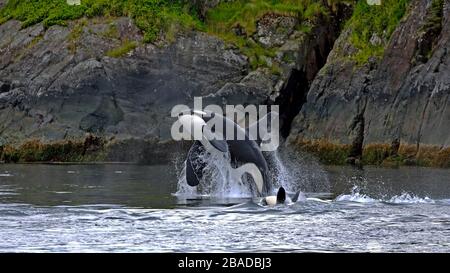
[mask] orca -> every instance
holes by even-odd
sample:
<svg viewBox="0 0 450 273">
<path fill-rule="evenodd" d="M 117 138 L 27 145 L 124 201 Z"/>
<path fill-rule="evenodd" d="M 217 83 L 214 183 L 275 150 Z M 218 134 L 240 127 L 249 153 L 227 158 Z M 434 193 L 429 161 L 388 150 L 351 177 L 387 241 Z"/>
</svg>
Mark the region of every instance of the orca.
<svg viewBox="0 0 450 273">
<path fill-rule="evenodd" d="M 244 174 L 250 175 L 254 182 L 259 196 L 265 196 L 271 193 L 272 188 L 269 179 L 269 171 L 268 164 L 259 146 L 264 136 L 253 138 L 250 137 L 249 130 L 244 129 L 232 120 L 217 113 L 193 110 L 189 112 L 180 113 L 178 120 L 190 136 L 195 136 L 195 133 L 201 133 L 201 140 L 196 140 L 189 150 L 186 161 L 186 180 L 189 186 L 195 187 L 199 184 L 203 177 L 203 170 L 208 163 L 198 159 L 198 154 L 205 150 L 208 153 L 222 156 L 229 154 L 231 162 L 230 163 L 237 167 L 231 167 L 230 171 L 232 179 L 240 180 Z M 207 122 L 213 118 L 218 118 L 223 125 L 222 132 L 216 131 L 208 126 Z M 227 135 L 227 128 L 234 128 L 234 136 L 233 140 L 225 140 Z M 242 140 L 237 138 L 238 134 L 245 136 Z M 270 113 L 261 119 L 267 119 Z"/>
<path fill-rule="evenodd" d="M 261 202 L 263 206 L 274 206 L 291 202 L 294 203 L 298 201 L 300 199 L 301 195 L 301 191 L 299 191 L 290 199 L 287 195 L 285 189 L 281 186 L 278 191 L 276 196 L 267 196 L 262 199 Z"/>
</svg>

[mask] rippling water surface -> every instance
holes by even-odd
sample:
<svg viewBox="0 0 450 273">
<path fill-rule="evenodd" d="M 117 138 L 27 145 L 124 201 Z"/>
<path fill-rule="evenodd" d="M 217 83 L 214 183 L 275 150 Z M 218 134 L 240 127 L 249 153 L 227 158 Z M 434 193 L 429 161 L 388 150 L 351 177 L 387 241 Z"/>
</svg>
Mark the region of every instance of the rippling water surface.
<svg viewBox="0 0 450 273">
<path fill-rule="evenodd" d="M 299 182 L 290 189 L 291 193 L 300 188 L 305 194 L 297 203 L 270 208 L 259 206 L 259 200 L 237 195 L 193 196 L 181 194 L 177 170 L 172 166 L 103 165 L 0 165 L 0 252 L 153 252 L 176 251 L 184 252 L 223 251 L 230 252 L 249 251 L 253 252 L 282 251 L 352 251 L 450 252 L 450 170 L 405 167 L 398 169 L 366 168 L 362 170 L 348 167 L 315 167 L 302 169 L 298 175 Z"/>
</svg>

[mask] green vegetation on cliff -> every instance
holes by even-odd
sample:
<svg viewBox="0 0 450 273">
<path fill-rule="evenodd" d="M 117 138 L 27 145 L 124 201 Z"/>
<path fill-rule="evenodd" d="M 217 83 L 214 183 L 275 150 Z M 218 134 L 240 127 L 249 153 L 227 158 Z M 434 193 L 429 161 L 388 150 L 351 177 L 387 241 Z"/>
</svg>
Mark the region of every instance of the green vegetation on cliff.
<svg viewBox="0 0 450 273">
<path fill-rule="evenodd" d="M 205 30 L 209 33 L 219 37 L 241 49 L 243 53 L 249 57 L 252 67 L 267 66 L 267 58 L 274 57 L 275 51 L 271 48 L 266 48 L 249 38 L 256 30 L 257 21 L 265 14 L 273 13 L 295 17 L 301 22 L 313 19 L 317 16 L 326 14 L 327 10 L 321 1 L 305 0 L 251 0 L 247 1 L 239 0 L 222 2 L 217 7 L 210 10 L 207 14 L 205 22 L 201 21 L 195 10 L 195 1 L 175 0 L 82 0 L 80 5 L 68 5 L 66 0 L 10 0 L 0 12 L 0 24 L 11 19 L 21 20 L 23 29 L 37 23 L 42 23 L 46 28 L 55 25 L 67 25 L 67 21 L 82 18 L 127 16 L 132 18 L 138 28 L 142 30 L 144 37 L 144 42 L 152 42 L 161 37 L 171 41 L 177 31 L 190 29 Z M 130 44 L 110 53 L 110 55 L 119 56 L 130 48 Z M 232 29 L 236 27 L 242 27 L 247 35 L 237 35 Z M 298 27 L 305 31 L 310 30 L 310 26 L 301 25 Z M 331 6 L 336 1 L 329 0 Z"/>
<path fill-rule="evenodd" d="M 327 15 L 327 10 L 321 1 L 305 0 L 252 0 L 248 1 L 239 0 L 235 1 L 223 2 L 213 9 L 208 12 L 206 20 L 206 28 L 208 33 L 215 35 L 224 40 L 238 47 L 245 55 L 249 57 L 251 66 L 254 68 L 261 66 L 268 66 L 266 59 L 272 57 L 276 54 L 273 48 L 265 48 L 250 38 L 255 33 L 258 20 L 265 14 L 271 13 L 293 17 L 297 19 L 300 23 L 298 27 L 306 32 L 310 30 L 310 26 L 304 25 L 301 23 L 312 20 L 321 15 Z"/>
<path fill-rule="evenodd" d="M 295 17 L 299 21 L 298 29 L 307 32 L 311 30 L 311 22 L 321 16 L 325 17 L 339 4 L 343 2 L 354 5 L 353 15 L 345 25 L 351 29 L 351 42 L 358 51 L 351 57 L 359 64 L 366 63 L 370 57 L 379 57 L 383 55 L 386 44 L 399 22 L 406 12 L 409 0 L 383 0 L 381 5 L 369 5 L 366 0 L 328 0 L 324 1 L 306 0 L 245 0 L 223 1 L 216 7 L 207 12 L 205 22 L 201 21 L 195 10 L 196 1 L 176 0 L 81 0 L 81 5 L 68 5 L 66 0 L 9 0 L 0 13 L 0 24 L 11 19 L 21 20 L 23 28 L 40 22 L 46 27 L 54 25 L 66 25 L 68 20 L 78 19 L 84 17 L 90 18 L 98 16 L 112 17 L 125 16 L 132 17 L 138 28 L 142 30 L 144 37 L 144 42 L 152 42 L 162 37 L 172 41 L 177 31 L 191 29 L 204 30 L 236 46 L 248 57 L 253 68 L 267 65 L 267 59 L 275 56 L 275 49 L 267 48 L 250 38 L 255 33 L 258 20 L 264 15 L 270 13 Z M 442 0 L 434 0 L 437 7 Z"/>
<path fill-rule="evenodd" d="M 422 29 L 425 31 L 430 30 L 437 32 L 440 32 L 442 28 L 442 20 L 444 15 L 443 11 L 444 7 L 444 0 L 433 0 L 431 6 L 428 18 L 427 19 L 425 24 Z"/>
<path fill-rule="evenodd" d="M 55 25 L 67 25 L 67 21 L 82 18 L 127 16 L 133 19 L 137 27 L 142 30 L 144 37 L 144 42 L 153 42 L 161 37 L 172 41 L 176 32 L 181 30 L 196 29 L 205 31 L 216 36 L 237 47 L 248 57 L 253 68 L 261 66 L 273 66 L 266 61 L 275 56 L 275 49 L 265 47 L 251 38 L 256 31 L 258 21 L 266 14 L 275 14 L 289 16 L 298 19 L 298 31 L 309 32 L 314 24 L 314 20 L 320 17 L 327 17 L 334 7 L 343 2 L 355 5 L 353 15 L 347 24 L 352 30 L 351 42 L 358 50 L 354 58 L 359 63 L 364 63 L 372 56 L 378 57 L 382 55 L 384 47 L 383 41 L 389 38 L 399 21 L 403 17 L 409 0 L 384 0 L 382 6 L 369 6 L 365 0 L 361 0 L 357 2 L 349 0 L 329 0 L 325 1 L 305 0 L 245 0 L 223 1 L 216 7 L 208 11 L 204 23 L 200 19 L 195 10 L 196 1 L 176 0 L 82 0 L 80 5 L 68 5 L 66 0 L 10 0 L 0 12 L 0 24 L 12 18 L 21 21 L 24 28 L 37 23 L 42 23 L 46 28 Z"/>
<path fill-rule="evenodd" d="M 421 28 L 420 36 L 419 41 L 417 45 L 417 49 L 415 58 L 413 61 L 415 64 L 418 61 L 422 62 L 426 62 L 431 57 L 438 38 L 441 32 L 443 27 L 444 11 L 444 0 L 433 0 L 430 9 L 428 10 L 426 20 L 424 24 Z"/>
<path fill-rule="evenodd" d="M 68 20 L 72 20 L 84 17 L 91 18 L 97 16 L 127 16 L 133 18 L 135 23 L 144 33 L 144 42 L 150 42 L 156 40 L 159 36 L 164 36 L 174 29 L 190 29 L 198 27 L 201 23 L 191 12 L 189 6 L 182 1 L 168 0 L 82 0 L 80 5 L 68 5 L 66 0 L 9 0 L 5 7 L 0 12 L 0 24 L 10 19 L 15 19 L 23 22 L 22 27 L 26 27 L 38 23 L 42 22 L 45 27 L 56 25 L 66 25 Z"/>
<path fill-rule="evenodd" d="M 132 41 L 125 41 L 122 45 L 107 52 L 106 55 L 110 57 L 117 58 L 121 57 L 125 55 L 136 48 L 137 44 L 136 42 Z"/>
<path fill-rule="evenodd" d="M 215 33 L 222 34 L 228 33 L 233 27 L 240 26 L 244 28 L 246 33 L 251 34 L 255 32 L 258 19 L 268 13 L 275 13 L 288 16 L 296 17 L 301 20 L 299 21 L 311 19 L 318 15 L 325 14 L 327 10 L 320 1 L 304 0 L 256 0 L 244 1 L 236 1 L 224 2 L 209 12 L 207 17 L 208 29 L 209 30 Z"/>
<path fill-rule="evenodd" d="M 352 58 L 359 64 L 364 64 L 372 57 L 381 58 L 384 53 L 384 50 L 387 43 L 398 24 L 405 14 L 410 0 L 383 0 L 381 5 L 369 5 L 366 0 L 359 0 L 354 8 L 353 14 L 347 23 L 346 27 L 351 29 L 351 35 L 350 40 L 354 47 L 358 50 Z"/>
</svg>

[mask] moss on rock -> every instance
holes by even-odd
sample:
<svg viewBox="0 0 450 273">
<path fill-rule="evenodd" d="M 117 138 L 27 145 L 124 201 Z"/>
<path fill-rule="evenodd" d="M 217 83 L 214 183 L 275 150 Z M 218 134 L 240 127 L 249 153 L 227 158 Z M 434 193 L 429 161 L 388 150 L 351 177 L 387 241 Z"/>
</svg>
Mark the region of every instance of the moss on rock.
<svg viewBox="0 0 450 273">
<path fill-rule="evenodd" d="M 394 151 L 393 144 L 377 143 L 373 143 L 364 146 L 361 161 L 365 165 L 374 165 L 390 167 L 394 167 L 408 165 L 430 167 L 450 168 L 450 147 L 444 148 L 431 145 L 423 145 L 419 146 L 410 144 L 401 144 L 398 151 Z M 293 140 L 289 143 L 296 148 L 312 154 L 318 158 L 320 162 L 325 164 L 336 165 L 346 164 L 350 162 L 354 164 L 355 160 L 349 160 L 351 145 L 331 142 L 327 140 L 311 140 L 297 139 Z"/>
</svg>

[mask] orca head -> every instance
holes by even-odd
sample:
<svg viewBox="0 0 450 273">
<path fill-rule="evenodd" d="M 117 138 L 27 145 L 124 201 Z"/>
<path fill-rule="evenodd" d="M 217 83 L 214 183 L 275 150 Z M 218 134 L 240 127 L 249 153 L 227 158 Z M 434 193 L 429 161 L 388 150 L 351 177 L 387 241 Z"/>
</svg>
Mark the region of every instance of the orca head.
<svg viewBox="0 0 450 273">
<path fill-rule="evenodd" d="M 280 187 L 277 193 L 276 200 L 277 198 L 277 203 L 280 204 L 281 204 L 285 203 L 286 199 L 286 192 L 284 188 L 282 187 Z"/>
</svg>

